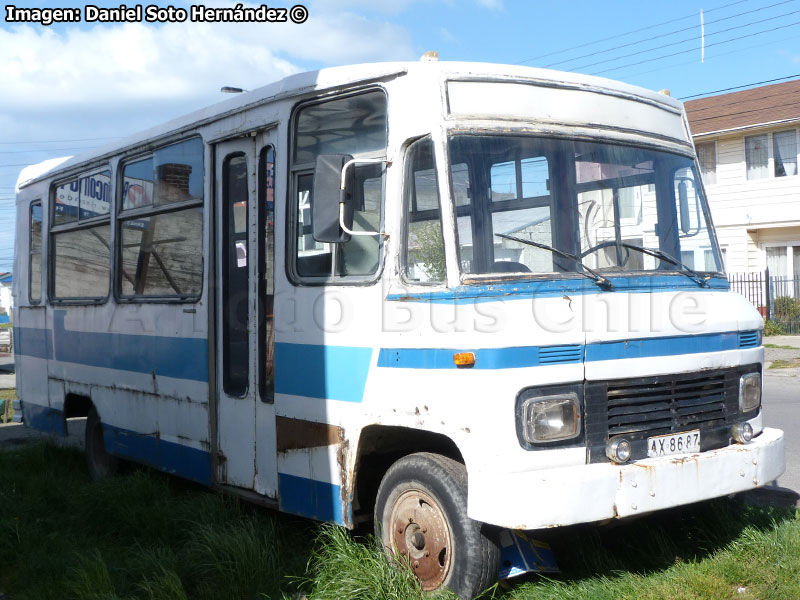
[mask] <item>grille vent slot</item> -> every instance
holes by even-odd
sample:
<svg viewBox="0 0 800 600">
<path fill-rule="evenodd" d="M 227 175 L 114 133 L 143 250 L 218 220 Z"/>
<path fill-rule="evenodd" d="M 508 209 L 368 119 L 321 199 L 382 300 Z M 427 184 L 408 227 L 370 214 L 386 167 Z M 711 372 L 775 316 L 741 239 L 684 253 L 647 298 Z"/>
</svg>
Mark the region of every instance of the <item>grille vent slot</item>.
<svg viewBox="0 0 800 600">
<path fill-rule="evenodd" d="M 758 347 L 759 343 L 759 331 L 753 331 L 739 332 L 739 348 L 751 348 Z"/>
<path fill-rule="evenodd" d="M 583 345 L 566 345 L 564 346 L 556 346 L 544 347 L 539 349 L 539 364 L 581 363 L 583 358 Z"/>
<path fill-rule="evenodd" d="M 612 437 L 616 435 L 641 433 L 649 436 L 717 426 L 725 423 L 725 379 L 723 373 L 712 377 L 704 376 L 693 379 L 676 380 L 667 378 L 629 384 L 623 381 L 612 383 L 608 389 L 608 436 Z"/>
</svg>

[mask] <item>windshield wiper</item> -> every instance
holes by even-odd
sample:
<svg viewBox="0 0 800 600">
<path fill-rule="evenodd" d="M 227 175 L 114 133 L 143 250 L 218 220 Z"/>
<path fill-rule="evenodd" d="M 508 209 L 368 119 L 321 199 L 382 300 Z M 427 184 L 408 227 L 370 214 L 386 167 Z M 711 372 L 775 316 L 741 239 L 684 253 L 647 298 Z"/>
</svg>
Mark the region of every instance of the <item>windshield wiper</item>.
<svg viewBox="0 0 800 600">
<path fill-rule="evenodd" d="M 707 282 L 711 279 L 710 275 L 703 276 L 679 261 L 672 256 L 658 249 L 652 249 L 628 243 L 624 241 L 620 243 L 623 247 L 630 248 L 663 260 L 675 266 L 679 267 L 679 272 L 693 280 L 701 287 L 707 287 Z"/>
<path fill-rule="evenodd" d="M 600 287 L 607 290 L 614 290 L 613 286 L 610 280 L 602 276 L 584 264 L 578 256 L 558 249 L 548 245 L 504 234 L 495 233 L 496 236 L 513 241 L 550 251 L 558 255 L 574 261 L 583 269 L 580 274 L 591 279 Z"/>
</svg>

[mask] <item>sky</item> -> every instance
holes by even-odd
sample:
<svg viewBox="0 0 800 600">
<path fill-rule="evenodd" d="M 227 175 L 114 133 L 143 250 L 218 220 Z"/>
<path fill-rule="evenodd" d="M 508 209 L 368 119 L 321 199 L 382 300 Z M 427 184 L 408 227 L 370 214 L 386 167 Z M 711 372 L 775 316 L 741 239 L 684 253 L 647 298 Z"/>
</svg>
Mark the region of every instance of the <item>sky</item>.
<svg viewBox="0 0 800 600">
<path fill-rule="evenodd" d="M 800 74 L 800 0 L 722 0 L 651 2 L 574 0 L 560 3 L 537 0 L 306 0 L 307 18 L 303 23 L 219 24 L 197 23 L 66 23 L 49 25 L 0 22 L 0 272 L 12 270 L 14 246 L 14 185 L 23 166 L 59 156 L 71 156 L 227 98 L 219 87 L 256 88 L 296 72 L 356 63 L 417 59 L 427 50 L 437 50 L 441 59 L 529 65 L 599 75 L 656 90 L 669 89 L 674 97 L 683 98 Z M 17 8 L 79 8 L 83 17 L 85 4 L 62 2 L 14 2 Z M 183 2 L 174 0 L 151 5 L 223 7 L 238 4 L 219 0 Z M 275 1 L 268 6 L 291 8 L 295 3 Z M 98 7 L 119 7 L 120 2 L 95 2 Z M 704 26 L 704 52 L 701 48 L 701 9 Z"/>
</svg>

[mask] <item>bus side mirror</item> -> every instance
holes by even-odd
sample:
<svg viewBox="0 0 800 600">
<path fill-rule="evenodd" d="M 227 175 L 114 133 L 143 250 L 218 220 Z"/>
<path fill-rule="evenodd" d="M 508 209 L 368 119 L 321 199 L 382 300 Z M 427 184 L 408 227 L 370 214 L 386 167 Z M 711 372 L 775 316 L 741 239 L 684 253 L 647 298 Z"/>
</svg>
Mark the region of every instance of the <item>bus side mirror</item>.
<svg viewBox="0 0 800 600">
<path fill-rule="evenodd" d="M 322 154 L 317 157 L 315 166 L 312 197 L 312 228 L 314 241 L 334 243 L 348 242 L 351 236 L 340 228 L 340 203 L 344 202 L 343 221 L 347 228 L 352 228 L 353 220 L 353 204 L 341 188 L 342 171 L 346 163 L 352 159 L 351 155 L 333 154 Z M 352 169 L 348 169 L 350 175 L 349 180 L 352 176 Z"/>
<path fill-rule="evenodd" d="M 680 216 L 680 229 L 684 234 L 688 234 L 691 229 L 691 225 L 689 209 L 688 192 L 688 185 L 686 181 L 681 181 L 678 185 L 679 204 Z"/>
</svg>

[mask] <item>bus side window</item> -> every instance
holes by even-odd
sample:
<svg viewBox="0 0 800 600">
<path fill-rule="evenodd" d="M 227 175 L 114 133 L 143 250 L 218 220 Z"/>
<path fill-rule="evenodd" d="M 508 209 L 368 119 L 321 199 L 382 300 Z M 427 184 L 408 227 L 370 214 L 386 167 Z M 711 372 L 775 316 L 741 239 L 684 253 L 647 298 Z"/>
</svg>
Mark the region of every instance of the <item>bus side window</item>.
<svg viewBox="0 0 800 600">
<path fill-rule="evenodd" d="M 106 170 L 85 174 L 57 184 L 52 190 L 50 230 L 50 296 L 53 301 L 96 303 L 104 301 L 108 297 L 111 266 L 109 210 L 111 171 Z"/>
<path fill-rule="evenodd" d="M 138 301 L 145 298 L 190 301 L 198 299 L 202 291 L 203 269 L 203 171 L 204 147 L 201 138 L 191 138 L 155 150 L 152 155 L 124 163 L 123 168 L 120 209 L 117 220 L 120 242 L 116 279 L 116 289 L 121 299 Z"/>
<path fill-rule="evenodd" d="M 387 138 L 386 97 L 381 90 L 367 92 L 303 106 L 296 112 L 292 156 L 292 206 L 289 213 L 294 215 L 294 234 L 293 238 L 294 272 L 299 278 L 333 281 L 346 277 L 369 279 L 378 271 L 380 260 L 380 238 L 376 236 L 354 236 L 346 243 L 331 244 L 315 241 L 312 231 L 313 182 L 316 157 L 320 154 L 348 154 L 360 159 L 385 158 Z M 354 187 L 351 191 L 355 205 L 353 230 L 376 231 L 381 229 L 384 179 L 382 165 L 368 164 L 354 167 Z"/>
<path fill-rule="evenodd" d="M 29 304 L 39 304 L 41 300 L 41 261 L 42 239 L 42 210 L 41 201 L 37 201 L 30 204 L 29 245 Z"/>
<path fill-rule="evenodd" d="M 440 202 L 434 158 L 433 144 L 430 138 L 424 138 L 412 144 L 408 151 L 406 165 L 405 188 L 405 209 L 407 216 L 404 244 L 404 276 L 406 280 L 419 283 L 432 283 L 444 281 L 446 275 L 444 250 L 440 212 Z"/>
</svg>

